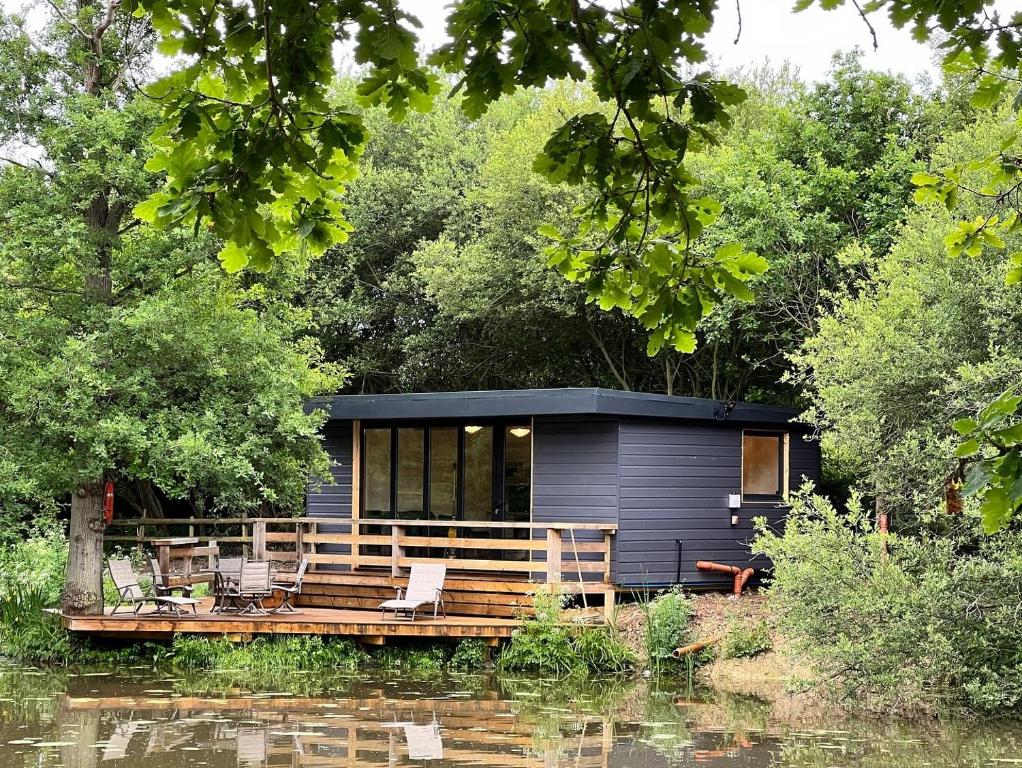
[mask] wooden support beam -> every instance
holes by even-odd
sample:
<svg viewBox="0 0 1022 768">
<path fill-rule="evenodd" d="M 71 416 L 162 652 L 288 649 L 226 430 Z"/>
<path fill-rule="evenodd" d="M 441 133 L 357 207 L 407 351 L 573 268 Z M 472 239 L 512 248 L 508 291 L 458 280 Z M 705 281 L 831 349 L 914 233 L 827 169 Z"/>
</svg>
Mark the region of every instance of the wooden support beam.
<svg viewBox="0 0 1022 768">
<path fill-rule="evenodd" d="M 266 560 L 266 522 L 260 520 L 252 523 L 252 551 L 254 560 Z"/>
<path fill-rule="evenodd" d="M 391 575 L 396 578 L 404 576 L 404 571 L 401 566 L 405 555 L 405 550 L 401 543 L 406 530 L 402 527 L 395 526 L 391 528 Z"/>
<path fill-rule="evenodd" d="M 604 616 L 608 623 L 608 624 L 612 624 L 614 620 L 615 607 L 616 591 L 613 585 L 608 584 L 605 589 L 604 594 Z"/>
<path fill-rule="evenodd" d="M 562 538 L 560 530 L 550 529 L 546 532 L 547 553 L 547 582 L 551 584 L 560 584 L 562 577 Z"/>
</svg>

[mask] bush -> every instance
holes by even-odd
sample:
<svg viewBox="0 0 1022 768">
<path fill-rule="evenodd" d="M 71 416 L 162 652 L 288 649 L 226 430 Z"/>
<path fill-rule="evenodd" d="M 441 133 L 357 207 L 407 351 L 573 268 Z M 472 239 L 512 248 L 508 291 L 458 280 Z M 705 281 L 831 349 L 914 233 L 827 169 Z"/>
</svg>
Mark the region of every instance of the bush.
<svg viewBox="0 0 1022 768">
<path fill-rule="evenodd" d="M 889 555 L 884 552 L 882 535 L 874 531 L 871 518 L 854 497 L 843 514 L 821 497 L 802 495 L 795 498 L 783 534 L 760 527 L 755 549 L 773 560 L 773 584 L 769 595 L 779 614 L 779 628 L 841 689 L 846 701 L 884 710 L 936 709 L 946 707 L 993 713 L 1008 711 L 1022 704 L 1022 604 L 1017 585 L 1022 581 L 1022 533 L 1006 533 L 995 536 L 967 532 L 939 538 L 889 535 Z"/>
<path fill-rule="evenodd" d="M 623 671 L 634 665 L 635 656 L 620 640 L 611 626 L 581 627 L 568 624 L 563 613 L 563 596 L 543 591 L 535 595 L 535 616 L 525 620 L 522 627 L 515 632 L 510 643 L 504 647 L 498 661 L 499 668 L 510 670 L 531 670 L 563 675 Z"/>
<path fill-rule="evenodd" d="M 61 528 L 56 525 L 32 532 L 27 538 L 0 549 L 0 600 L 14 595 L 24 588 L 32 588 L 35 597 L 41 598 L 44 608 L 58 605 L 64 582 L 68 551 L 68 542 Z"/>
<path fill-rule="evenodd" d="M 685 597 L 679 586 L 658 595 L 653 600 L 639 600 L 645 617 L 645 629 L 644 646 L 649 665 L 655 671 L 660 670 L 665 663 L 673 663 L 672 651 L 682 644 L 685 637 L 692 612 L 691 601 Z"/>
<path fill-rule="evenodd" d="M 266 673 L 306 670 L 335 669 L 356 670 L 367 656 L 349 639 L 326 639 L 316 636 L 297 635 L 268 638 L 257 638 L 246 644 L 235 643 L 226 638 L 208 638 L 178 635 L 174 638 L 168 660 L 173 666 L 184 669 L 251 671 Z"/>
<path fill-rule="evenodd" d="M 720 650 L 721 657 L 727 659 L 752 657 L 771 649 L 772 645 L 769 625 L 764 620 L 751 626 L 741 622 L 731 623 L 721 643 Z"/>
<path fill-rule="evenodd" d="M 71 637 L 55 616 L 45 611 L 53 595 L 43 586 L 28 582 L 22 585 L 9 585 L 0 599 L 0 654 L 19 661 L 33 663 L 66 663 L 71 655 Z"/>
<path fill-rule="evenodd" d="M 488 650 L 486 645 L 481 639 L 467 638 L 459 642 L 449 662 L 451 668 L 465 670 L 478 670 L 485 666 L 488 656 Z"/>
</svg>

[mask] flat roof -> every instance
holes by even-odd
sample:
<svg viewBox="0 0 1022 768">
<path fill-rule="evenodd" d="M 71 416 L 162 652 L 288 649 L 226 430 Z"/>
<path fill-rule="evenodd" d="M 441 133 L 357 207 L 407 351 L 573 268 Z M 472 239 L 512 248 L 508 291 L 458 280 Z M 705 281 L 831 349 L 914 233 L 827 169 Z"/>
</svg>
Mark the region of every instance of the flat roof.
<svg viewBox="0 0 1022 768">
<path fill-rule="evenodd" d="M 331 420 L 387 420 L 488 418 L 553 415 L 602 416 L 629 416 L 653 418 L 728 421 L 776 424 L 793 422 L 800 412 L 795 408 L 739 402 L 725 417 L 725 406 L 718 400 L 623 391 L 599 388 L 543 389 L 471 391 L 417 393 L 339 395 L 315 398 L 309 403 L 310 407 L 325 409 Z"/>
</svg>

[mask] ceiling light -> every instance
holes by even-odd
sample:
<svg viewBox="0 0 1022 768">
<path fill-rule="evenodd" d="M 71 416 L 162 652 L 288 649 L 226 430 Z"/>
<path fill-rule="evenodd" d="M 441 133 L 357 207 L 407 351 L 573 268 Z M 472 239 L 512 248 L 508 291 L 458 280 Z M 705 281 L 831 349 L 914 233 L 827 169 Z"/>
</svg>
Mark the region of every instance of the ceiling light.
<svg viewBox="0 0 1022 768">
<path fill-rule="evenodd" d="M 483 428 L 482 426 L 474 425 L 464 427 L 465 432 L 469 434 L 474 434 L 482 430 Z"/>
<path fill-rule="evenodd" d="M 512 435 L 519 438 L 523 438 L 529 435 L 531 431 L 529 427 L 514 427 L 509 430 Z"/>
</svg>

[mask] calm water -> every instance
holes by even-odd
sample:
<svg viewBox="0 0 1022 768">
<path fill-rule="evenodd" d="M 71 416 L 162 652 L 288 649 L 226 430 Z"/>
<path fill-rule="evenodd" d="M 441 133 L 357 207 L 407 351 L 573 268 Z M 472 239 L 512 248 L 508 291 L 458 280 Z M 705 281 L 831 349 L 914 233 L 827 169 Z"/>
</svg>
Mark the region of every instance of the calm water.
<svg viewBox="0 0 1022 768">
<path fill-rule="evenodd" d="M 652 768 L 672 766 L 877 766 L 1022 766 L 1022 730 L 1015 724 L 986 725 L 966 724 L 927 728 L 829 720 L 822 723 L 811 713 L 778 712 L 757 699 L 719 695 L 689 696 L 634 682 L 604 681 L 580 686 L 541 680 L 520 680 L 470 676 L 439 679 L 391 678 L 365 674 L 355 676 L 291 675 L 275 687 L 221 677 L 168 678 L 139 668 L 112 673 L 58 673 L 0 666 L 0 767 L 137 768 L 300 766 L 331 768 L 417 766 Z"/>
</svg>

